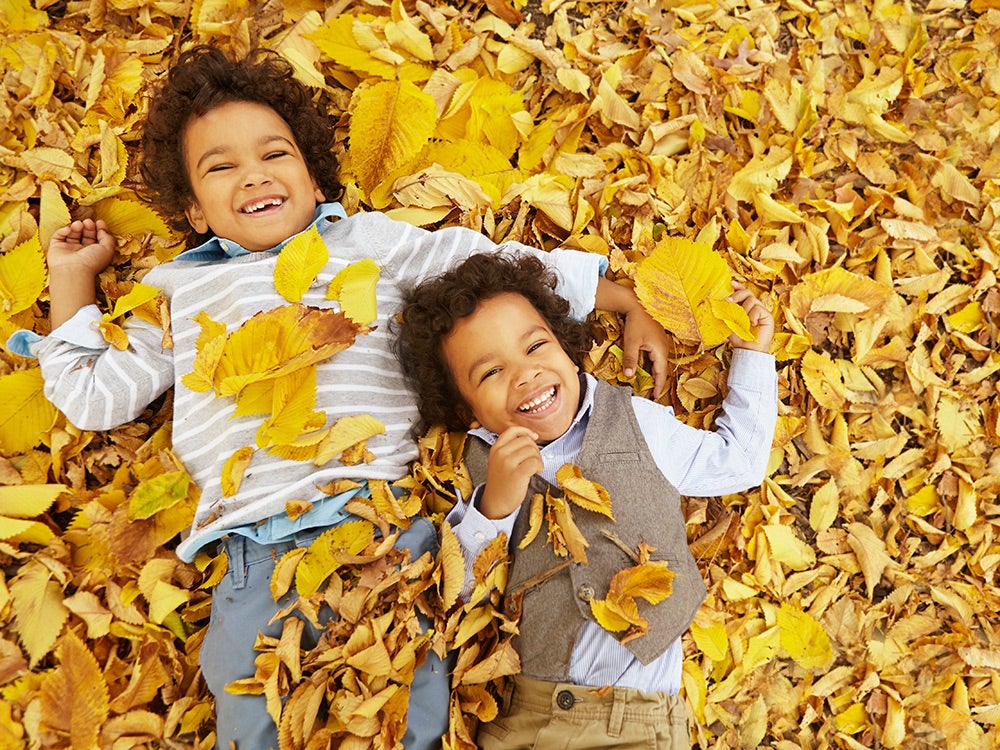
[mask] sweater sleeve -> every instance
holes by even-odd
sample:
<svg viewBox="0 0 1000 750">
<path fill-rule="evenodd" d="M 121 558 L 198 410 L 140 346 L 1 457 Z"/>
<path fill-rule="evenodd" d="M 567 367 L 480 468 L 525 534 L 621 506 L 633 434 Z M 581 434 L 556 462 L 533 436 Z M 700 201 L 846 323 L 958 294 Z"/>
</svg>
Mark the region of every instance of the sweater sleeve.
<svg viewBox="0 0 1000 750">
<path fill-rule="evenodd" d="M 121 351 L 104 342 L 102 337 L 81 333 L 89 330 L 94 334 L 102 316 L 95 306 L 88 306 L 77 313 L 72 319 L 32 346 L 32 351 L 38 356 L 43 378 L 45 396 L 61 410 L 74 425 L 81 429 L 102 430 L 118 426 L 137 418 L 149 403 L 173 384 L 173 360 L 170 351 L 162 348 L 162 331 L 159 327 L 135 317 L 129 319 L 123 327 L 128 337 L 129 346 Z"/>
<path fill-rule="evenodd" d="M 472 254 L 486 252 L 524 253 L 534 255 L 555 271 L 558 283 L 555 291 L 571 304 L 570 314 L 577 320 L 582 320 L 593 310 L 598 280 L 607 269 L 607 260 L 599 255 L 566 249 L 542 250 L 513 242 L 497 245 L 483 235 L 465 228 L 451 227 L 431 232 L 391 219 L 378 212 L 364 215 L 369 241 L 367 246 L 373 257 L 385 271 L 407 285 L 414 286 L 429 278 L 447 271 Z"/>
</svg>

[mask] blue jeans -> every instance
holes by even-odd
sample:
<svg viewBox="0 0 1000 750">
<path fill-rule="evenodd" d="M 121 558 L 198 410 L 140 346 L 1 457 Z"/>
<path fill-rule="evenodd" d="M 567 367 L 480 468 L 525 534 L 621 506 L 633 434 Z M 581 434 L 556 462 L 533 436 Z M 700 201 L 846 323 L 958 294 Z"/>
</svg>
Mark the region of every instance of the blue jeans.
<svg viewBox="0 0 1000 750">
<path fill-rule="evenodd" d="M 291 591 L 275 603 L 269 587 L 276 560 L 289 550 L 310 544 L 325 528 L 299 533 L 295 540 L 271 545 L 261 545 L 244 537 L 234 535 L 223 542 L 229 558 L 229 570 L 213 592 L 210 624 L 201 648 L 200 659 L 202 672 L 216 703 L 217 749 L 228 750 L 235 741 L 237 750 L 265 750 L 278 747 L 277 728 L 267 711 L 264 696 L 230 694 L 224 689 L 228 683 L 255 675 L 253 646 L 259 632 L 271 637 L 281 637 L 282 621 L 267 624 L 278 610 L 288 605 L 295 594 Z M 429 650 L 426 661 L 416 670 L 411 688 L 406 732 L 402 741 L 406 750 L 430 750 L 439 748 L 441 736 L 448 730 L 450 683 L 447 665 Z M 432 524 L 427 519 L 416 519 L 408 530 L 401 533 L 395 547 L 410 549 L 412 559 L 436 548 L 437 538 Z M 302 638 L 302 648 L 314 648 L 321 633 L 306 622 Z"/>
</svg>

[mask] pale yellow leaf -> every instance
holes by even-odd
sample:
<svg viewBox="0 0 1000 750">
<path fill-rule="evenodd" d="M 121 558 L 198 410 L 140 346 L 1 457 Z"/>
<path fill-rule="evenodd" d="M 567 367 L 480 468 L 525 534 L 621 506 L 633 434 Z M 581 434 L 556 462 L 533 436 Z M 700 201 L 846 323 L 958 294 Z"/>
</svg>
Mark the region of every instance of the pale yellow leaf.
<svg viewBox="0 0 1000 750">
<path fill-rule="evenodd" d="M 360 325 L 366 325 L 377 319 L 377 309 L 376 288 L 382 271 L 373 259 L 367 258 L 349 265 L 337 273 L 331 281 L 325 298 L 338 300 L 342 311 L 346 316 Z"/>
<path fill-rule="evenodd" d="M 274 282 L 277 290 L 288 302 L 299 302 L 319 272 L 326 264 L 329 258 L 329 250 L 315 226 L 311 226 L 305 231 L 292 238 L 280 251 L 275 265 Z"/>
<path fill-rule="evenodd" d="M 226 461 L 222 469 L 221 484 L 221 490 L 224 497 L 231 497 L 238 492 L 241 483 L 255 451 L 251 446 L 244 446 L 235 451 Z"/>
<path fill-rule="evenodd" d="M 830 639 L 820 624 L 812 616 L 788 603 L 783 603 L 776 614 L 776 622 L 780 631 L 780 640 L 782 648 L 803 668 L 809 670 L 827 668 L 833 661 L 834 655 Z"/>
<path fill-rule="evenodd" d="M 725 341 L 733 330 L 731 325 L 719 319 L 713 311 L 712 301 L 723 302 L 733 292 L 730 273 L 724 259 L 709 246 L 683 239 L 668 237 L 658 243 L 651 254 L 640 265 L 636 277 L 636 295 L 649 313 L 665 328 L 685 342 L 710 347 Z M 727 315 L 732 321 L 739 321 L 743 328 L 749 329 L 749 322 L 744 310 L 741 314 L 726 307 Z"/>
<path fill-rule="evenodd" d="M 40 369 L 32 368 L 0 376 L 0 453 L 7 455 L 23 454 L 39 443 L 52 427 L 57 416 L 57 411 L 44 395 L 44 385 Z"/>
<path fill-rule="evenodd" d="M 0 316 L 10 316 L 32 307 L 45 287 L 47 282 L 46 267 L 39 238 L 37 234 L 0 256 Z"/>
<path fill-rule="evenodd" d="M 369 86 L 362 86 L 355 90 L 351 105 L 350 144 L 351 168 L 354 172 L 362 189 L 368 194 L 386 177 L 417 156 L 432 135 L 437 118 L 437 112 L 433 99 L 408 81 L 385 81 Z"/>
</svg>

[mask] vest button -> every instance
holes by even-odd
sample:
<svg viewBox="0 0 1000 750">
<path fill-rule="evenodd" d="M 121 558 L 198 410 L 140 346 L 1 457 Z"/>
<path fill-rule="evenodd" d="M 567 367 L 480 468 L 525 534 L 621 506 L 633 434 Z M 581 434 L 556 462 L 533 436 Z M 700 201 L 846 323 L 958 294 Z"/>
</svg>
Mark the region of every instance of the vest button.
<svg viewBox="0 0 1000 750">
<path fill-rule="evenodd" d="M 577 595 L 579 599 L 586 602 L 590 602 L 594 597 L 596 592 L 591 585 L 584 583 L 577 588 Z"/>
<path fill-rule="evenodd" d="M 556 702 L 559 707 L 564 710 L 570 710 L 573 706 L 575 702 L 575 698 L 571 692 L 567 690 L 562 690 L 557 695 Z"/>
</svg>

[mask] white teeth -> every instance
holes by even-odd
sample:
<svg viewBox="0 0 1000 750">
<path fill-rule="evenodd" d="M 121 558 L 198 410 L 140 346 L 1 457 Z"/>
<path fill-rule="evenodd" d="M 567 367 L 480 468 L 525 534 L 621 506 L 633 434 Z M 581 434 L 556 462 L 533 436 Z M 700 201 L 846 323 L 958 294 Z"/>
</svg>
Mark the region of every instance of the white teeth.
<svg viewBox="0 0 1000 750">
<path fill-rule="evenodd" d="M 277 198 L 272 198 L 263 200 L 247 205 L 242 209 L 244 213 L 254 213 L 265 208 L 273 206 L 281 206 L 284 200 Z"/>
<path fill-rule="evenodd" d="M 541 407 L 546 406 L 555 398 L 556 387 L 552 387 L 549 391 L 518 407 L 519 412 L 528 413 L 540 410 Z"/>
</svg>

